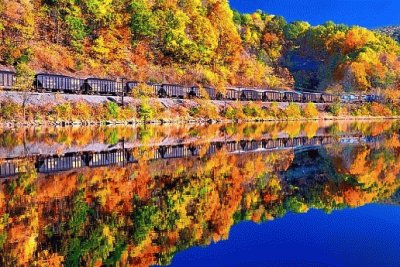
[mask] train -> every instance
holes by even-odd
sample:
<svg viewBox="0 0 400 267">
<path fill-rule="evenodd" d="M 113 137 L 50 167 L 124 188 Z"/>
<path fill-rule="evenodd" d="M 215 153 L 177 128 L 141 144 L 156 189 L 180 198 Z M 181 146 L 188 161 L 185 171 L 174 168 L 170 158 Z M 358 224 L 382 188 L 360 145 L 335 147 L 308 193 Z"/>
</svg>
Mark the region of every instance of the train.
<svg viewBox="0 0 400 267">
<path fill-rule="evenodd" d="M 181 99 L 188 98 L 205 98 L 215 100 L 259 101 L 266 102 L 297 102 L 332 103 L 336 102 L 351 103 L 376 102 L 382 101 L 381 97 L 377 95 L 366 95 L 346 94 L 336 95 L 323 92 L 317 92 L 301 90 L 287 90 L 278 88 L 272 89 L 246 88 L 240 87 L 228 87 L 224 94 L 212 87 L 208 86 L 185 86 L 177 84 L 145 83 L 153 89 L 153 95 L 162 98 L 177 98 Z M 128 95 L 138 88 L 141 83 L 136 81 L 129 81 L 125 82 L 108 79 L 92 78 L 82 79 L 63 75 L 40 73 L 36 75 L 31 89 L 38 92 L 57 92 L 75 94 L 102 95 L 108 95 L 119 96 Z M 8 90 L 12 90 L 17 81 L 16 73 L 11 71 L 0 71 L 0 89 Z"/>
</svg>

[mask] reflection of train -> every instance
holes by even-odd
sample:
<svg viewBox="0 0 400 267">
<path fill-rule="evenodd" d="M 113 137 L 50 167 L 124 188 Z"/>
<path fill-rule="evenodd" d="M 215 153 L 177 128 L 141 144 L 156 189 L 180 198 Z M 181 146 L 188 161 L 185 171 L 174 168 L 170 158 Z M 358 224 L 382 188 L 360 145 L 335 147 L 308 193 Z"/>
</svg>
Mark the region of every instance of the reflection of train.
<svg viewBox="0 0 400 267">
<path fill-rule="evenodd" d="M 119 148 L 106 151 L 95 152 L 89 151 L 70 152 L 63 155 L 33 155 L 25 160 L 18 158 L 5 160 L 0 163 L 0 177 L 11 177 L 23 172 L 25 169 L 26 160 L 33 162 L 36 168 L 39 173 L 51 173 L 72 170 L 87 167 L 96 167 L 118 165 L 123 165 L 129 163 L 136 163 L 138 160 L 134 157 L 132 148 L 129 149 Z M 365 143 L 375 142 L 378 137 L 364 137 L 356 135 L 339 137 L 331 136 L 317 136 L 312 138 L 302 137 L 253 140 L 249 140 L 233 141 L 235 140 L 213 142 L 208 144 L 207 149 L 204 155 L 211 155 L 224 148 L 229 154 L 236 154 L 250 152 L 258 152 L 287 149 L 287 148 L 302 149 L 312 147 L 325 145 L 337 142 L 346 144 Z M 149 158 L 153 160 L 172 159 L 179 158 L 196 157 L 200 156 L 202 145 L 190 144 L 184 145 L 179 143 L 178 145 L 160 146 L 153 147 L 147 151 Z"/>
<path fill-rule="evenodd" d="M 307 102 L 322 103 L 343 102 L 350 103 L 379 101 L 382 99 L 377 95 L 364 95 L 346 94 L 336 95 L 320 92 L 291 91 L 279 90 L 229 87 L 224 94 L 211 87 L 205 87 L 193 86 L 187 87 L 175 84 L 163 84 L 147 83 L 152 89 L 154 96 L 165 98 L 206 98 L 216 100 L 264 101 L 283 102 Z M 47 74 L 36 74 L 33 86 L 34 90 L 40 92 L 52 92 L 75 93 L 106 95 L 117 95 L 130 94 L 132 91 L 137 90 L 140 83 L 135 81 L 125 82 L 112 80 L 93 78 L 82 79 L 78 78 L 61 75 Z M 17 80 L 15 72 L 0 71 L 0 88 L 12 90 Z"/>
</svg>

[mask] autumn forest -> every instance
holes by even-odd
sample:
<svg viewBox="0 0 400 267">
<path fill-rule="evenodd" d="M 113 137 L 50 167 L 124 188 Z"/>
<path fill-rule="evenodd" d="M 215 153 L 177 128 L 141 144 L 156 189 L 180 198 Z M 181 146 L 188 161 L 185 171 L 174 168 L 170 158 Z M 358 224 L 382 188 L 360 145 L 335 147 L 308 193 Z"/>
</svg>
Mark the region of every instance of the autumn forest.
<svg viewBox="0 0 400 267">
<path fill-rule="evenodd" d="M 227 0 L 181 0 L 109 0 L 105 1 L 95 0 L 80 1 L 76 0 L 1 0 L 0 5 L 0 61 L 4 68 L 12 69 L 23 64 L 38 72 L 48 72 L 86 77 L 90 75 L 100 77 L 124 77 L 132 80 L 191 84 L 211 85 L 221 89 L 229 85 L 239 85 L 257 87 L 266 86 L 286 88 L 296 87 L 333 91 L 369 91 L 379 89 L 398 90 L 400 82 L 400 44 L 383 34 L 355 26 L 348 26 L 329 22 L 315 27 L 304 21 L 287 22 L 284 18 L 259 11 L 252 14 L 243 14 L 231 9 Z"/>
</svg>

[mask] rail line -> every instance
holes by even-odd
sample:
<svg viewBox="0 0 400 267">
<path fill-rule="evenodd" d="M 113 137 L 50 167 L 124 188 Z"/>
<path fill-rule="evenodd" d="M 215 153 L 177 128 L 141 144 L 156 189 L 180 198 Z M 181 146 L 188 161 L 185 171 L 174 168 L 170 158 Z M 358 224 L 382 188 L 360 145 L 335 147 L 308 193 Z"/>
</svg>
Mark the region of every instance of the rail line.
<svg viewBox="0 0 400 267">
<path fill-rule="evenodd" d="M 151 88 L 152 96 L 163 98 L 199 98 L 215 100 L 259 101 L 270 102 L 299 102 L 330 103 L 336 102 L 355 103 L 382 101 L 382 99 L 379 95 L 373 94 L 366 95 L 344 94 L 336 95 L 323 92 L 315 92 L 303 90 L 287 90 L 276 88 L 259 88 L 237 87 L 228 87 L 224 93 L 220 92 L 213 87 L 193 85 L 194 86 L 186 86 L 175 84 L 151 83 L 143 83 L 135 81 L 129 81 L 125 82 L 124 79 L 116 80 L 93 78 L 88 78 L 84 79 L 61 75 L 40 73 L 35 75 L 34 81 L 32 85 L 32 91 L 41 92 L 58 92 L 70 94 L 105 95 L 123 96 L 132 94 L 141 89 L 140 85 L 145 85 Z M 7 71 L 0 71 L 0 88 L 6 90 L 14 90 L 18 78 L 15 72 Z"/>
</svg>

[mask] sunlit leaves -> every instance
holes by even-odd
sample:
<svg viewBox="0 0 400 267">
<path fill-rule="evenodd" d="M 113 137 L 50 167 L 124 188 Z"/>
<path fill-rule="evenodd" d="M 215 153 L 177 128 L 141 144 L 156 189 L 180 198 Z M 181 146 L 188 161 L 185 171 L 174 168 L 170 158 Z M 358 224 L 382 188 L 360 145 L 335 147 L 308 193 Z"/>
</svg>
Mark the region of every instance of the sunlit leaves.
<svg viewBox="0 0 400 267">
<path fill-rule="evenodd" d="M 285 25 L 284 30 L 284 34 L 286 38 L 290 41 L 294 41 L 298 39 L 304 35 L 310 27 L 310 24 L 306 22 L 302 21 L 296 21 L 292 23 L 290 23 Z"/>
</svg>

